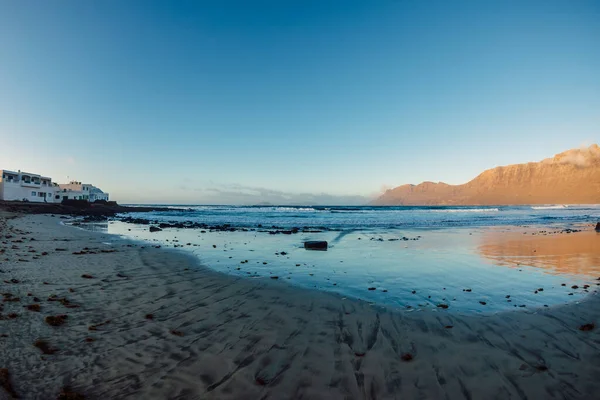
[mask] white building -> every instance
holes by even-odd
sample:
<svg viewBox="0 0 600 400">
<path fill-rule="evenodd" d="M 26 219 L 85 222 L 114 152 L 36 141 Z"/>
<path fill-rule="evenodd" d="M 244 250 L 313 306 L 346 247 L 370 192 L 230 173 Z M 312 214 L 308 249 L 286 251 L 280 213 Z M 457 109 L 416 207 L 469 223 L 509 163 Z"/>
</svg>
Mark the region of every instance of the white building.
<svg viewBox="0 0 600 400">
<path fill-rule="evenodd" d="M 101 200 L 108 201 L 109 197 L 109 194 L 104 192 L 98 188 L 90 184 L 82 184 L 82 182 L 72 181 L 67 184 L 61 184 L 59 185 L 61 200 L 73 199 L 76 200 L 86 200 L 90 202 Z"/>
<path fill-rule="evenodd" d="M 104 192 L 100 189 L 92 185 L 92 189 L 90 191 L 90 195 L 89 200 L 90 202 L 99 201 L 108 201 L 109 199 L 109 194 Z"/>
<path fill-rule="evenodd" d="M 58 194 L 59 188 L 57 184 L 53 183 L 51 178 L 40 175 L 18 171 L 0 170 L 0 199 L 8 201 L 25 201 L 36 202 L 57 203 L 62 200 Z"/>
</svg>

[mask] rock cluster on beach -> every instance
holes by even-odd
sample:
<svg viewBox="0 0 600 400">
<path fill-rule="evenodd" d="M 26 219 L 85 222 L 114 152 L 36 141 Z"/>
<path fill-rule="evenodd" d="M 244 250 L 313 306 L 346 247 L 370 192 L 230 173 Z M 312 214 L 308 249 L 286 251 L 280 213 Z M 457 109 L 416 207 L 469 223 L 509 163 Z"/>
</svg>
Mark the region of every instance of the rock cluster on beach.
<svg viewBox="0 0 600 400">
<path fill-rule="evenodd" d="M 89 222 L 105 220 L 109 217 L 113 217 L 120 213 L 135 212 L 164 211 L 173 210 L 165 207 L 135 207 L 121 206 L 114 202 L 104 203 L 94 203 L 82 202 L 77 205 L 65 205 L 57 203 L 44 203 L 26 202 L 4 201 L 0 200 L 0 209 L 10 212 L 33 214 L 51 214 L 60 215 L 83 216 L 84 221 Z"/>
<path fill-rule="evenodd" d="M 157 232 L 167 228 L 186 229 L 199 229 L 211 232 L 234 232 L 238 231 L 245 232 L 257 232 L 273 234 L 279 234 L 290 235 L 300 233 L 320 233 L 326 231 L 333 231 L 338 230 L 324 227 L 296 227 L 288 228 L 280 227 L 275 225 L 268 227 L 259 224 L 255 227 L 248 227 L 234 226 L 230 224 L 211 225 L 194 221 L 189 221 L 177 222 L 179 221 L 163 222 L 144 218 L 125 216 L 117 216 L 114 218 L 122 222 L 140 225 L 150 225 L 149 232 Z"/>
</svg>

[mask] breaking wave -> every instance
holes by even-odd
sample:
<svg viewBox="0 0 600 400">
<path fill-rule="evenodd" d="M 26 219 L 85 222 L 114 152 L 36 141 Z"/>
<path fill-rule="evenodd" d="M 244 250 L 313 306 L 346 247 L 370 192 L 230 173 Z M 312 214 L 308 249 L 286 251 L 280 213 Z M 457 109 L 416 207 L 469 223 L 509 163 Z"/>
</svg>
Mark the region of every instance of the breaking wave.
<svg viewBox="0 0 600 400">
<path fill-rule="evenodd" d="M 474 212 L 478 213 L 493 212 L 497 212 L 500 210 L 497 208 L 475 208 L 471 209 L 442 209 L 430 210 L 433 212 L 454 213 L 459 213 Z"/>
</svg>

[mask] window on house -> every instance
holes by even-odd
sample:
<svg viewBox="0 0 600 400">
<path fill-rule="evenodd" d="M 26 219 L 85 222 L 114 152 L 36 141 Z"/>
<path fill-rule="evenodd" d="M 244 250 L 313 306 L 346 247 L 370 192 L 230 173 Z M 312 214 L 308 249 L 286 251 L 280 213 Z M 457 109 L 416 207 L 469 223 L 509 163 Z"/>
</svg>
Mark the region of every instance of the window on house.
<svg viewBox="0 0 600 400">
<path fill-rule="evenodd" d="M 55 199 L 57 200 L 60 199 L 60 195 L 55 195 Z"/>
<path fill-rule="evenodd" d="M 36 192 L 34 191 L 33 190 L 31 194 L 34 198 L 36 196 Z"/>
</svg>

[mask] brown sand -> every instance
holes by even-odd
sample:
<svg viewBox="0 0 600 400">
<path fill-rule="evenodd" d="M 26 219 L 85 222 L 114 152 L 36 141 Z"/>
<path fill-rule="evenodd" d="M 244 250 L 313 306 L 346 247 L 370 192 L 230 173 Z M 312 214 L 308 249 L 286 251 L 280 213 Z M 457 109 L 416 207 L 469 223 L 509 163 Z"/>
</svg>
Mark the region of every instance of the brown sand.
<svg viewBox="0 0 600 400">
<path fill-rule="evenodd" d="M 337 295 L 295 288 L 283 282 L 267 279 L 240 279 L 203 268 L 187 255 L 121 241 L 109 236 L 58 225 L 60 219 L 42 215 L 6 220 L 7 214 L 0 215 L 0 272 L 1 291 L 22 299 L 18 302 L 4 302 L 2 314 L 19 313 L 19 318 L 0 320 L 0 368 L 7 368 L 15 392 L 23 399 L 56 399 L 64 386 L 91 399 L 423 399 L 549 399 L 596 398 L 600 390 L 600 302 L 594 293 L 583 303 L 535 311 L 508 312 L 489 316 L 458 316 L 447 310 L 406 313 L 375 307 L 363 301 L 344 299 Z M 53 327 L 44 322 L 45 316 L 68 315 L 63 325 Z M 41 338 L 57 353 L 45 355 L 33 344 Z M 35 297 L 42 302 L 41 312 L 26 311 Z M 579 330 L 584 324 L 596 324 L 592 330 Z M 0 387 L 0 400 L 11 397 Z M 100 252 L 110 248 L 118 250 L 111 253 Z M 20 283 L 3 283 L 15 278 Z"/>
</svg>

